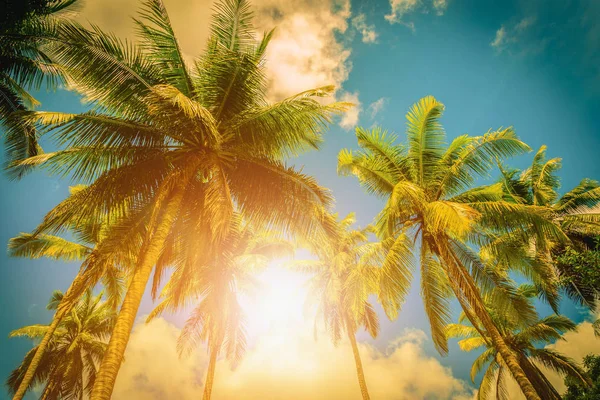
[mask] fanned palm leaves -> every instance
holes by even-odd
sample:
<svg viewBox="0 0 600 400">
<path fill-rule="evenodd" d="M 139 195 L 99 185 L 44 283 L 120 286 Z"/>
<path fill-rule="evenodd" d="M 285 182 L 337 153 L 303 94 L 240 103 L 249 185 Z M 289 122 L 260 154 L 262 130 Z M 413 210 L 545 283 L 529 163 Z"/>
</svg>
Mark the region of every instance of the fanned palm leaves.
<svg viewBox="0 0 600 400">
<path fill-rule="evenodd" d="M 124 259 L 122 255 L 104 258 L 104 262 L 98 263 L 92 262 L 97 252 L 96 246 L 104 239 L 110 223 L 106 220 L 98 221 L 89 219 L 77 226 L 69 226 L 69 233 L 77 241 L 71 241 L 58 236 L 41 233 L 35 235 L 23 233 L 9 241 L 8 250 L 10 256 L 18 257 L 39 258 L 43 257 L 63 261 L 84 261 L 83 265 L 64 296 L 62 294 L 52 309 L 56 311 L 52 321 L 43 335 L 39 344 L 31 353 L 27 366 L 20 377 L 20 384 L 14 394 L 14 399 L 21 399 L 35 378 L 37 369 L 44 360 L 45 353 L 64 317 L 71 313 L 77 302 L 86 290 L 90 290 L 100 281 L 103 285 L 108 295 L 107 304 L 115 309 L 119 306 L 122 299 L 125 272 L 122 267 L 132 265 L 133 261 Z M 75 195 L 83 187 L 71 187 L 71 194 Z"/>
<path fill-rule="evenodd" d="M 332 93 L 332 87 L 311 90 L 274 105 L 266 103 L 263 55 L 271 34 L 258 43 L 250 39 L 251 17 L 246 0 L 224 1 L 217 6 L 206 53 L 190 68 L 186 65 L 172 30 L 166 10 L 159 0 L 148 0 L 138 20 L 140 47 L 125 43 L 95 28 L 91 32 L 73 23 L 60 25 L 57 39 L 48 45 L 51 58 L 64 69 L 70 83 L 94 105 L 93 111 L 75 115 L 57 113 L 27 112 L 20 115 L 20 121 L 38 126 L 42 132 L 52 131 L 54 139 L 66 149 L 14 163 L 14 167 L 43 165 L 60 174 L 75 173 L 79 179 L 93 183 L 61 204 L 46 217 L 39 229 L 52 233 L 62 230 L 65 224 L 85 217 L 116 213 L 119 221 L 102 244 L 101 254 L 108 254 L 122 247 L 142 250 L 92 396 L 95 400 L 110 396 L 145 285 L 169 237 L 193 250 L 200 243 L 215 245 L 225 236 L 235 209 L 243 212 L 253 223 L 268 224 L 300 234 L 307 234 L 319 226 L 322 208 L 330 203 L 330 194 L 311 178 L 285 165 L 282 157 L 316 146 L 320 140 L 320 134 L 332 115 L 346 108 L 346 104 L 322 105 L 314 98 Z M 202 253 L 188 254 L 193 261 L 202 265 Z"/>
<path fill-rule="evenodd" d="M 355 214 L 350 214 L 335 223 L 335 227 L 324 237 L 314 238 L 308 243 L 310 250 L 319 258 L 315 261 L 299 261 L 292 264 L 297 269 L 314 275 L 309 282 L 308 304 L 314 304 L 317 308 L 317 318 L 321 318 L 334 343 L 338 342 L 343 334 L 347 335 L 352 346 L 362 398 L 365 400 L 370 399 L 355 335 L 358 329 L 363 326 L 373 338 L 379 334 L 379 320 L 368 297 L 378 291 L 379 269 L 376 263 L 380 258 L 380 243 L 368 243 L 368 229 L 356 230 L 349 229 L 355 222 Z"/>
<path fill-rule="evenodd" d="M 576 329 L 576 325 L 566 317 L 558 315 L 553 315 L 533 321 L 525 321 L 520 314 L 498 306 L 488 297 L 487 302 L 493 319 L 506 341 L 517 356 L 522 367 L 529 380 L 533 383 L 541 398 L 561 400 L 561 396 L 540 370 L 542 366 L 557 373 L 568 376 L 580 382 L 585 386 L 589 384 L 589 378 L 572 359 L 544 346 L 562 338 L 562 334 Z M 447 337 L 461 338 L 458 344 L 463 351 L 484 350 L 473 363 L 470 376 L 473 381 L 480 372 L 485 370 L 477 395 L 478 399 L 490 399 L 493 392 L 496 399 L 508 399 L 506 386 L 508 377 L 506 364 L 497 349 L 493 346 L 491 338 L 480 324 L 474 325 L 463 322 L 456 324 L 449 324 L 446 328 Z M 526 296 L 521 292 L 522 297 Z"/>
<path fill-rule="evenodd" d="M 40 104 L 28 91 L 32 88 L 38 91 L 44 83 L 54 89 L 62 79 L 59 67 L 54 64 L 43 48 L 48 38 L 53 36 L 56 28 L 62 21 L 56 14 L 75 4 L 76 0 L 58 0 L 34 4 L 28 1 L 23 4 L 8 4 L 8 9 L 3 9 L 7 14 L 0 25 L 0 122 L 7 131 L 4 136 L 6 159 L 8 164 L 32 156 L 41 154 L 42 150 L 38 143 L 38 135 L 32 125 L 10 119 L 11 113 L 31 110 Z M 25 171 L 13 167 L 12 175 L 19 178 Z"/>
<path fill-rule="evenodd" d="M 30 389 L 43 384 L 42 399 L 83 398 L 84 395 L 89 395 L 96 378 L 99 364 L 104 354 L 107 341 L 115 321 L 116 314 L 110 304 L 101 301 L 103 295 L 93 296 L 90 289 L 79 300 L 69 314 L 60 323 L 57 329 L 53 331 L 48 349 L 43 355 L 33 378 L 26 388 Z M 13 396 L 20 385 L 37 350 L 37 345 L 27 353 L 21 365 L 14 370 L 6 381 L 10 392 Z M 42 339 L 51 327 L 47 325 L 31 325 L 12 331 L 9 337 L 25 337 L 35 340 Z M 55 311 L 63 296 L 60 291 L 55 291 L 52 296 L 47 308 Z"/>
<path fill-rule="evenodd" d="M 443 327 L 449 322 L 448 298 L 453 292 L 469 318 L 478 318 L 490 333 L 494 343 L 529 399 L 539 398 L 520 366 L 515 355 L 506 344 L 484 306 L 481 293 L 492 287 L 502 287 L 503 276 L 487 268 L 466 245 L 474 240 L 479 245 L 491 240 L 493 232 L 509 232 L 518 237 L 534 232 L 540 244 L 551 237 L 559 241 L 565 235 L 548 220 L 543 210 L 509 203 L 502 200 L 503 191 L 497 186 L 471 188 L 477 177 L 486 175 L 496 161 L 529 150 L 528 146 L 519 140 L 511 128 L 499 129 L 478 137 L 459 136 L 446 146 L 444 132 L 439 120 L 445 106 L 429 95 L 413 106 L 407 115 L 407 146 L 397 145 L 394 137 L 377 129 L 370 132 L 357 128 L 357 138 L 361 151 L 342 150 L 339 156 L 338 172 L 343 175 L 355 175 L 366 190 L 386 200 L 386 205 L 377 218 L 377 231 L 388 251 L 382 267 L 380 299 L 387 314 L 394 318 L 408 292 L 413 268 L 411 251 L 413 244 L 420 243 L 421 291 L 431 325 L 434 342 L 441 353 L 447 352 L 447 343 Z M 503 294 L 510 298 L 510 291 Z"/>
<path fill-rule="evenodd" d="M 600 202 L 600 183 L 590 179 L 584 179 L 574 188 L 560 197 L 558 191 L 560 183 L 557 173 L 561 166 L 561 158 L 546 159 L 546 146 L 542 146 L 535 155 L 531 166 L 525 170 L 507 169 L 500 165 L 501 177 L 499 181 L 502 185 L 507 199 L 519 204 L 530 204 L 548 209 L 549 219 L 569 237 L 570 241 L 569 246 L 578 251 L 590 251 L 589 247 L 600 234 L 600 210 L 598 206 Z M 565 291 L 572 299 L 593 309 L 595 305 L 595 301 L 599 294 L 598 288 L 589 286 L 580 277 L 572 273 L 569 265 L 554 261 L 568 250 L 563 243 L 558 243 L 546 251 L 546 263 L 552 264 L 558 267 Z"/>
</svg>

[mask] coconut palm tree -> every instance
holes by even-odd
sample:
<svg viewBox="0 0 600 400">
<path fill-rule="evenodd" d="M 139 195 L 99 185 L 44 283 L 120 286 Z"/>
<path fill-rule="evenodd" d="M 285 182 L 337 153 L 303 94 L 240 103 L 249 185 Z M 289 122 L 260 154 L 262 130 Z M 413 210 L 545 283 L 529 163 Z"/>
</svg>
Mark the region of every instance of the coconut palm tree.
<svg viewBox="0 0 600 400">
<path fill-rule="evenodd" d="M 571 320 L 564 316 L 554 314 L 534 321 L 526 321 L 517 313 L 501 309 L 488 302 L 490 314 L 506 341 L 517 356 L 524 371 L 528 378 L 534 385 L 541 398 L 561 400 L 561 396 L 540 370 L 539 366 L 570 377 L 580 382 L 585 386 L 589 385 L 589 379 L 586 375 L 574 361 L 558 352 L 545 346 L 557 340 L 561 340 L 564 333 L 576 330 L 576 325 Z M 469 324 L 463 313 L 457 324 L 449 324 L 446 329 L 448 337 L 461 338 L 458 344 L 463 351 L 484 350 L 473 363 L 470 374 L 473 382 L 475 378 L 481 371 L 486 369 L 478 391 L 478 399 L 488 399 L 493 392 L 497 399 L 508 399 L 506 387 L 510 374 L 502 357 L 494 346 L 490 336 L 480 324 L 476 326 Z"/>
<path fill-rule="evenodd" d="M 120 267 L 124 264 L 132 265 L 132 260 L 127 261 L 113 257 L 111 262 L 94 264 L 94 269 L 82 268 L 64 295 L 56 298 L 59 302 L 51 309 L 55 311 L 52 322 L 46 330 L 40 342 L 32 352 L 24 372 L 20 379 L 20 384 L 14 394 L 14 399 L 22 399 L 35 377 L 36 370 L 44 358 L 45 353 L 62 321 L 72 310 L 86 290 L 91 290 L 99 281 L 104 285 L 107 295 L 107 304 L 116 310 L 122 299 L 124 275 L 125 271 Z M 108 221 L 93 221 L 89 219 L 78 226 L 69 226 L 68 233 L 75 240 L 70 240 L 63 237 L 41 233 L 34 235 L 27 233 L 22 233 L 9 241 L 8 248 L 8 255 L 15 257 L 25 257 L 35 259 L 42 257 L 65 262 L 83 261 L 92 255 L 94 248 L 102 241 L 108 228 Z M 70 191 L 72 195 L 83 187 L 71 187 Z"/>
<path fill-rule="evenodd" d="M 47 351 L 44 352 L 38 367 L 35 371 L 34 378 L 28 385 L 28 390 L 37 385 L 45 385 L 40 398 L 45 399 L 72 398 L 83 398 L 84 394 L 89 395 L 97 375 L 97 369 L 106 349 L 107 341 L 115 321 L 116 313 L 110 304 L 102 301 L 102 293 L 95 297 L 89 289 L 79 300 L 68 316 L 62 319 L 58 327 L 53 333 Z M 37 350 L 37 346 L 28 352 L 23 361 L 11 374 L 7 380 L 7 385 L 11 394 L 15 393 L 20 385 Z M 35 340 L 43 338 L 50 329 L 50 325 L 31 325 L 12 331 L 9 337 L 25 337 Z M 61 291 L 54 291 L 47 308 L 54 311 L 62 301 L 63 295 Z"/>
<path fill-rule="evenodd" d="M 350 213 L 336 224 L 335 229 L 330 231 L 326 237 L 320 237 L 308 242 L 308 246 L 313 254 L 317 256 L 317 260 L 297 260 L 290 263 L 294 268 L 314 275 L 308 283 L 307 305 L 315 304 L 317 309 L 317 319 L 322 319 L 335 345 L 345 333 L 352 347 L 360 390 L 363 400 L 370 399 L 356 338 L 357 330 L 363 326 L 374 339 L 380 330 L 378 317 L 368 297 L 378 291 L 379 267 L 371 261 L 378 260 L 379 243 L 368 243 L 368 234 L 371 228 L 356 230 L 350 228 L 355 222 L 355 213 Z M 337 220 L 337 215 L 332 216 Z"/>
<path fill-rule="evenodd" d="M 250 7 L 246 0 L 223 0 L 217 4 L 205 53 L 190 66 L 184 58 L 161 0 L 147 0 L 137 21 L 140 47 L 125 43 L 97 29 L 89 31 L 74 23 L 60 25 L 58 38 L 49 45 L 50 57 L 64 70 L 73 86 L 93 104 L 93 111 L 77 114 L 49 112 L 28 112 L 20 116 L 23 121 L 37 124 L 43 134 L 50 129 L 64 150 L 28 158 L 14 167 L 45 165 L 53 171 L 92 183 L 84 190 L 64 201 L 45 218 L 40 228 L 51 231 L 60 230 L 66 222 L 109 212 L 130 210 L 108 234 L 100 249 L 103 255 L 120 248 L 142 249 L 136 253 L 138 261 L 92 395 L 92 399 L 106 399 L 110 397 L 142 296 L 154 266 L 170 241 L 178 242 L 188 238 L 189 262 L 194 265 L 202 265 L 200 248 L 215 245 L 225 236 L 234 211 L 242 212 L 253 223 L 270 224 L 294 233 L 307 234 L 320 225 L 323 207 L 330 203 L 330 194 L 311 178 L 284 164 L 285 158 L 319 145 L 323 130 L 333 114 L 345 109 L 347 104 L 322 105 L 317 99 L 332 93 L 332 87 L 309 90 L 274 104 L 267 103 L 263 56 L 273 32 L 266 33 L 260 42 L 255 40 Z M 99 256 L 89 262 L 99 262 Z"/>
<path fill-rule="evenodd" d="M 447 353 L 447 342 L 443 327 L 449 323 L 448 286 L 470 319 L 480 320 L 528 399 L 538 399 L 536 392 L 519 365 L 517 358 L 500 334 L 484 305 L 480 288 L 487 288 L 499 285 L 504 277 L 487 268 L 469 247 L 469 243 L 483 244 L 490 240 L 491 233 L 508 231 L 526 241 L 527 234 L 533 234 L 541 247 L 550 236 L 555 240 L 564 239 L 564 234 L 547 219 L 548 210 L 542 207 L 530 207 L 503 201 L 501 185 L 471 187 L 478 176 L 485 176 L 496 160 L 528 151 L 529 147 L 517 138 L 512 128 L 499 129 L 477 137 L 462 135 L 445 145 L 446 135 L 439 120 L 445 107 L 430 95 L 417 102 L 407 114 L 407 145 L 396 144 L 397 137 L 379 129 L 368 131 L 357 127 L 358 151 L 342 150 L 339 155 L 338 172 L 343 175 L 354 175 L 368 192 L 378 196 L 387 202 L 376 220 L 377 232 L 388 251 L 382 270 L 379 298 L 388 316 L 395 317 L 409 289 L 413 268 L 411 248 L 419 243 L 421 279 L 421 292 L 435 345 L 442 354 Z"/>
<path fill-rule="evenodd" d="M 62 80 L 60 70 L 50 59 L 42 47 L 46 40 L 40 40 L 39 36 L 52 36 L 56 26 L 61 20 L 60 12 L 72 7 L 76 0 L 27 1 L 7 1 L 0 22 L 0 124 L 13 126 L 4 138 L 7 163 L 9 163 L 42 153 L 34 126 L 13 121 L 8 117 L 14 112 L 34 109 L 40 103 L 29 93 L 30 89 L 39 90 L 44 83 L 50 88 L 55 88 Z M 18 169 L 12 169 L 14 177 L 18 177 L 24 172 Z"/>
<path fill-rule="evenodd" d="M 220 353 L 224 352 L 226 357 L 234 366 L 241 360 L 246 348 L 245 314 L 239 300 L 240 295 L 254 295 L 260 285 L 254 277 L 256 273 L 265 268 L 273 258 L 293 255 L 294 249 L 290 243 L 267 231 L 256 231 L 243 221 L 239 214 L 235 214 L 231 221 L 230 229 L 226 237 L 218 248 L 214 249 L 213 259 L 210 263 L 196 266 L 184 262 L 179 265 L 161 293 L 162 301 L 148 317 L 148 321 L 167 311 L 176 311 L 191 303 L 196 303 L 180 334 L 177 345 L 180 355 L 188 354 L 202 342 L 206 342 L 209 354 L 209 364 L 207 370 L 203 400 L 210 400 L 213 385 L 217 359 Z"/>
<path fill-rule="evenodd" d="M 558 158 L 546 159 L 547 147 L 542 145 L 533 158 L 531 166 L 523 171 L 516 169 L 509 169 L 499 164 L 501 175 L 499 181 L 503 186 L 506 200 L 521 204 L 525 204 L 546 207 L 552 211 L 551 220 L 567 235 L 570 240 L 567 246 L 559 243 L 548 251 L 548 261 L 556 267 L 562 280 L 565 291 L 573 300 L 594 309 L 596 300 L 600 294 L 597 287 L 587 284 L 579 275 L 574 272 L 568 263 L 556 262 L 559 257 L 569 251 L 569 247 L 576 251 L 589 251 L 596 238 L 600 236 L 600 183 L 590 179 L 584 179 L 574 188 L 563 195 L 559 195 L 560 180 L 557 174 L 562 165 L 562 160 Z"/>
</svg>

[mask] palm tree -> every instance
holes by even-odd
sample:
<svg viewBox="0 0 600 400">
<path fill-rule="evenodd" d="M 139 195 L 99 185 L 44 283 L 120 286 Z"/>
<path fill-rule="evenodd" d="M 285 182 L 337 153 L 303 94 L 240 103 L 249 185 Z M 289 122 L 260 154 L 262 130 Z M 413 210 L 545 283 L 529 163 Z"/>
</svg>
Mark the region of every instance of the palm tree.
<svg viewBox="0 0 600 400">
<path fill-rule="evenodd" d="M 543 366 L 551 370 L 582 382 L 585 386 L 589 385 L 589 379 L 573 360 L 552 349 L 544 347 L 548 344 L 561 339 L 565 332 L 576 330 L 576 326 L 571 320 L 564 316 L 554 314 L 531 322 L 524 321 L 518 313 L 512 313 L 494 306 L 490 301 L 488 305 L 490 314 L 506 341 L 517 356 L 525 373 L 536 389 L 541 398 L 561 400 L 561 396 L 545 376 L 538 366 Z M 486 369 L 478 391 L 478 399 L 486 399 L 495 391 L 497 399 L 508 399 L 506 389 L 507 377 L 507 367 L 502 357 L 492 343 L 491 337 L 480 324 L 476 326 L 465 322 L 464 313 L 459 320 L 459 324 L 448 324 L 446 332 L 448 337 L 463 338 L 458 343 L 462 351 L 484 350 L 473 363 L 471 370 L 471 378 L 473 382 L 477 374 Z"/>
<path fill-rule="evenodd" d="M 59 68 L 53 64 L 43 48 L 44 40 L 40 40 L 39 36 L 52 36 L 56 25 L 61 22 L 60 12 L 72 6 L 77 0 L 28 1 L 21 0 L 7 2 L 0 23 L 0 124 L 11 126 L 10 133 L 5 136 L 5 151 L 8 164 L 12 162 L 42 153 L 35 129 L 31 125 L 12 121 L 9 117 L 14 112 L 29 110 L 40 104 L 27 90 L 31 88 L 39 90 L 45 82 L 50 88 L 55 88 L 62 78 Z M 19 177 L 24 171 L 12 169 L 14 176 Z"/>
<path fill-rule="evenodd" d="M 267 102 L 263 64 L 265 51 L 273 32 L 266 33 L 259 43 L 254 38 L 251 10 L 246 0 L 224 0 L 216 5 L 206 52 L 190 68 L 184 60 L 164 6 L 160 0 L 147 0 L 137 22 L 141 47 L 123 43 L 113 36 L 96 29 L 89 31 L 74 23 L 60 25 L 58 38 L 49 45 L 50 57 L 64 69 L 74 87 L 94 104 L 94 110 L 79 114 L 48 112 L 30 112 L 20 116 L 24 122 L 36 123 L 43 132 L 54 130 L 54 136 L 66 149 L 29 158 L 13 166 L 47 165 L 51 170 L 93 183 L 55 208 L 44 220 L 40 228 L 51 231 L 59 230 L 66 222 L 115 211 L 129 210 L 102 243 L 101 255 L 124 246 L 137 250 L 138 261 L 92 395 L 92 399 L 106 399 L 110 397 L 142 296 L 155 264 L 170 242 L 187 238 L 190 264 L 201 265 L 204 254 L 201 248 L 216 245 L 225 235 L 234 211 L 242 212 L 252 223 L 271 224 L 288 231 L 306 234 L 319 226 L 323 207 L 330 203 L 330 194 L 311 178 L 285 165 L 284 159 L 310 148 L 317 148 L 321 140 L 321 133 L 333 114 L 345 109 L 348 104 L 323 105 L 316 99 L 333 93 L 332 86 L 310 90 L 273 104 Z M 89 262 L 98 262 L 103 258 L 99 256 Z"/>
<path fill-rule="evenodd" d="M 34 375 L 34 379 L 27 386 L 28 390 L 37 385 L 44 384 L 41 399 L 73 398 L 83 398 L 84 393 L 89 395 L 97 375 L 97 367 L 103 356 L 107 345 L 107 340 L 114 325 L 116 314 L 109 303 L 101 301 L 103 295 L 94 296 L 89 289 L 79 300 L 68 316 L 61 320 L 58 328 L 54 330 L 48 349 L 43 355 Z M 37 350 L 37 346 L 28 352 L 23 361 L 11 374 L 7 380 L 7 385 L 11 394 L 15 393 L 20 385 Z M 27 337 L 31 339 L 38 340 L 45 336 L 50 329 L 50 325 L 31 325 L 12 331 L 9 337 Z M 62 291 L 54 291 L 47 308 L 51 310 L 56 310 L 63 297 Z"/>
<path fill-rule="evenodd" d="M 349 229 L 355 222 L 355 215 L 351 213 L 337 223 L 334 230 L 323 240 L 317 238 L 309 242 L 309 247 L 318 260 L 302 260 L 291 262 L 294 268 L 314 275 L 309 282 L 308 304 L 317 303 L 317 318 L 322 318 L 325 326 L 335 345 L 345 332 L 352 346 L 359 384 L 363 400 L 370 399 L 356 339 L 356 331 L 363 326 L 374 339 L 379 333 L 379 323 L 377 315 L 368 298 L 378 290 L 379 268 L 370 261 L 378 259 L 379 243 L 368 243 L 368 235 L 370 228 L 359 230 Z"/>
<path fill-rule="evenodd" d="M 123 289 L 124 272 L 120 267 L 125 261 L 113 258 L 111 262 L 94 265 L 93 269 L 82 268 L 64 295 L 57 297 L 60 301 L 51 309 L 55 311 L 52 322 L 48 327 L 40 342 L 32 352 L 25 371 L 20 379 L 20 385 L 15 391 L 13 399 L 22 399 L 35 377 L 37 368 L 43 361 L 45 353 L 62 321 L 72 310 L 86 290 L 90 290 L 100 281 L 103 285 L 107 293 L 107 303 L 115 310 L 121 302 Z M 43 257 L 66 262 L 83 261 L 90 257 L 96 245 L 102 241 L 108 228 L 107 221 L 93 221 L 89 219 L 78 226 L 69 226 L 68 233 L 75 241 L 58 236 L 41 233 L 34 235 L 26 233 L 22 233 L 9 241 L 8 248 L 9 255 L 15 257 L 25 257 L 35 259 Z M 70 187 L 72 195 L 83 187 Z M 132 265 L 132 261 L 127 261 L 127 265 Z"/>
<path fill-rule="evenodd" d="M 384 199 L 386 203 L 376 222 L 377 232 L 388 251 L 382 270 L 380 300 L 388 316 L 395 317 L 409 289 L 413 268 L 411 249 L 416 243 L 420 243 L 421 290 L 435 345 L 442 354 L 448 351 L 444 328 L 449 322 L 448 295 L 453 292 L 470 320 L 480 320 L 528 399 L 538 399 L 536 392 L 519 365 L 517 358 L 500 334 L 484 305 L 479 287 L 488 288 L 501 284 L 504 277 L 488 269 L 468 246 L 471 241 L 481 245 L 489 241 L 490 233 L 497 231 L 509 231 L 525 240 L 525 226 L 541 246 L 550 235 L 554 240 L 564 239 L 564 234 L 547 220 L 548 211 L 541 207 L 531 207 L 502 201 L 502 189 L 499 184 L 472 188 L 476 177 L 485 175 L 497 160 L 529 150 L 528 146 L 517 138 L 512 128 L 500 129 L 478 137 L 459 136 L 446 146 L 445 133 L 439 121 L 445 107 L 434 98 L 429 96 L 422 99 L 412 107 L 407 115 L 407 146 L 395 144 L 397 137 L 377 128 L 369 132 L 357 127 L 359 151 L 342 150 L 339 155 L 338 172 L 343 175 L 355 175 L 367 191 Z"/>
<path fill-rule="evenodd" d="M 506 200 L 521 204 L 525 204 L 546 207 L 552 211 L 550 218 L 570 239 L 568 246 L 558 244 L 549 250 L 549 261 L 556 267 L 563 282 L 565 291 L 572 299 L 593 309 L 595 308 L 595 301 L 600 294 L 598 288 L 587 284 L 578 274 L 574 273 L 568 264 L 556 262 L 559 257 L 569 251 L 568 247 L 572 247 L 576 251 L 589 251 L 589 247 L 600 234 L 600 210 L 597 206 L 600 202 L 600 183 L 590 179 L 584 179 L 573 189 L 560 196 L 558 192 L 560 185 L 560 180 L 557 174 L 563 161 L 559 158 L 546 159 L 547 146 L 541 146 L 533 158 L 531 166 L 523 171 L 516 169 L 508 169 L 499 164 L 501 175 L 499 181 L 504 187 Z"/>
<path fill-rule="evenodd" d="M 204 400 L 210 400 L 214 379 L 217 358 L 221 352 L 225 351 L 225 356 L 234 366 L 241 360 L 246 348 L 245 313 L 239 301 L 240 294 L 253 295 L 258 288 L 259 284 L 254 277 L 255 273 L 267 267 L 269 262 L 275 257 L 289 256 L 293 254 L 294 248 L 290 243 L 267 231 L 256 231 L 243 221 L 239 214 L 235 214 L 231 221 L 230 230 L 220 246 L 214 250 L 213 260 L 209 264 L 195 265 L 183 263 L 178 267 L 163 290 L 161 295 L 164 299 L 149 316 L 148 321 L 168 310 L 175 311 L 192 302 L 198 302 L 184 326 L 177 344 L 179 355 L 187 354 L 201 342 L 207 342 L 209 354 L 209 363 L 205 381 Z"/>
</svg>

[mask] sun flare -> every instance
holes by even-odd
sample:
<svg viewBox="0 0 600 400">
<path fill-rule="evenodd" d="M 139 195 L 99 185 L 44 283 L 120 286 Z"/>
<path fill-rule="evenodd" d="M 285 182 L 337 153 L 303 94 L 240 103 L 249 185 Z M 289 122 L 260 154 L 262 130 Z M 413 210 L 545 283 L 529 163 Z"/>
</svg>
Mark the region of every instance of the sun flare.
<svg viewBox="0 0 600 400">
<path fill-rule="evenodd" d="M 257 275 L 256 279 L 260 283 L 260 287 L 255 296 L 244 301 L 247 312 L 248 328 L 253 331 L 270 334 L 275 334 L 294 324 L 301 322 L 304 318 L 303 311 L 307 293 L 305 283 L 308 278 L 306 275 L 286 269 L 277 263 L 273 263 L 265 270 Z"/>
</svg>

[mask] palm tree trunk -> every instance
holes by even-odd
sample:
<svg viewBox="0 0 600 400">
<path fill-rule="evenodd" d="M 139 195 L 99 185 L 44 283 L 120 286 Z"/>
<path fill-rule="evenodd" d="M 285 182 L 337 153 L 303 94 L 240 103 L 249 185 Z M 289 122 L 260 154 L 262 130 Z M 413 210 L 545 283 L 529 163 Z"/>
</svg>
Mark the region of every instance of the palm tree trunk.
<svg viewBox="0 0 600 400">
<path fill-rule="evenodd" d="M 542 400 L 539 396 L 520 365 L 517 357 L 506 343 L 504 339 L 486 309 L 482 298 L 478 289 L 472 277 L 466 269 L 448 248 L 444 248 L 445 252 L 440 252 L 440 256 L 446 265 L 450 284 L 453 291 L 457 298 L 464 299 L 470 306 L 476 315 L 476 319 L 472 321 L 473 315 L 465 310 L 467 316 L 473 325 L 480 323 L 488 334 L 494 347 L 501 355 L 511 373 L 519 385 L 523 393 L 528 400 Z M 438 246 L 438 250 L 441 250 L 441 246 Z"/>
<path fill-rule="evenodd" d="M 62 320 L 71 310 L 74 304 L 73 298 L 78 298 L 77 294 L 80 290 L 84 281 L 83 272 L 81 269 L 77 276 L 67 290 L 56 311 L 52 321 L 47 331 L 38 346 L 34 356 L 31 361 L 20 384 L 18 389 L 13 397 L 13 400 L 22 400 L 29 387 L 41 360 L 57 328 Z"/>
<path fill-rule="evenodd" d="M 348 335 L 352 348 L 354 356 L 357 374 L 358 379 L 361 393 L 363 400 L 371 400 L 369 395 L 365 377 L 357 343 L 355 335 L 355 330 L 353 325 L 347 318 L 347 331 Z"/>
<path fill-rule="evenodd" d="M 54 387 L 54 383 L 51 379 L 46 386 L 40 398 L 40 400 L 48 400 L 51 394 Z"/>
<path fill-rule="evenodd" d="M 151 227 L 145 243 L 142 247 L 136 270 L 132 278 L 116 322 L 107 348 L 99 369 L 97 377 L 91 395 L 91 400 L 106 400 L 110 399 L 134 322 L 148 281 L 171 227 L 175 219 L 183 197 L 184 191 L 176 189 L 162 211 L 158 211 L 155 228 Z"/>
<path fill-rule="evenodd" d="M 519 359 L 522 366 L 529 379 L 535 386 L 538 393 L 542 398 L 550 400 L 561 400 L 561 396 L 554 387 L 547 379 L 545 375 L 533 364 L 530 361 L 526 356 L 520 355 Z"/>
<path fill-rule="evenodd" d="M 206 377 L 205 386 L 203 396 L 203 400 L 210 400 L 212 392 L 213 382 L 214 384 L 214 378 L 216 366 L 216 361 L 218 353 L 220 346 L 211 346 L 209 363 L 207 372 Z"/>
</svg>

